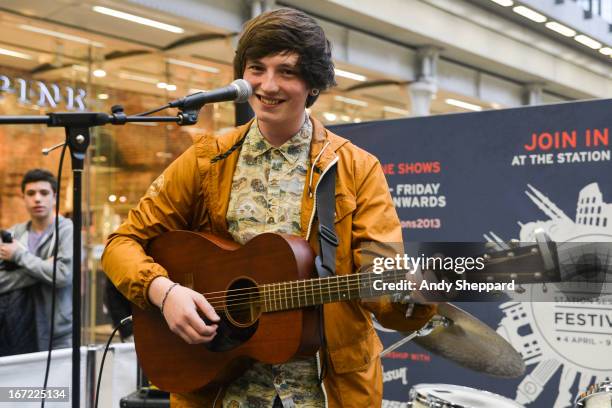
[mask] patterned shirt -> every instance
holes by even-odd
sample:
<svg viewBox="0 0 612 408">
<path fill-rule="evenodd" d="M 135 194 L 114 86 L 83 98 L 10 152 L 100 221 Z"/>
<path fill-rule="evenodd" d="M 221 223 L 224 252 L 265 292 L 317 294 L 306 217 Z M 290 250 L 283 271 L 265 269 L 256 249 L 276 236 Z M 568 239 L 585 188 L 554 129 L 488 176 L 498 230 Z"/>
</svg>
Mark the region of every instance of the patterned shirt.
<svg viewBox="0 0 612 408">
<path fill-rule="evenodd" d="M 255 236 L 265 232 L 273 232 L 300 235 L 300 226 L 301 198 L 306 179 L 312 133 L 312 125 L 307 115 L 304 124 L 300 130 L 280 147 L 274 147 L 263 137 L 255 120 L 248 132 L 240 153 L 233 178 L 228 211 L 226 216 L 230 233 L 236 242 L 243 244 Z M 223 403 L 224 408 L 270 408 L 278 395 L 284 407 L 323 408 L 324 398 L 322 390 L 318 383 L 316 358 L 295 358 L 284 364 L 271 365 L 256 363 L 227 388 Z"/>
<path fill-rule="evenodd" d="M 265 232 L 274 232 L 300 235 L 300 226 L 301 198 L 306 178 L 312 130 L 311 120 L 306 120 L 300 130 L 279 148 L 274 147 L 263 137 L 255 120 L 248 132 L 240 154 L 233 178 L 227 217 L 229 231 L 235 241 L 244 244 L 255 236 Z"/>
</svg>

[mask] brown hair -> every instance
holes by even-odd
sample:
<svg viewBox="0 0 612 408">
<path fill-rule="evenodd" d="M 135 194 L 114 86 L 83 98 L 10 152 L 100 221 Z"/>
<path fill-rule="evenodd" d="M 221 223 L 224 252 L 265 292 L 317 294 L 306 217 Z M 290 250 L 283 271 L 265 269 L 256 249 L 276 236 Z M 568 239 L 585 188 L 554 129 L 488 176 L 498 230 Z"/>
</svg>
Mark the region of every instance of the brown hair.
<svg viewBox="0 0 612 408">
<path fill-rule="evenodd" d="M 21 184 L 21 190 L 24 194 L 26 184 L 41 181 L 45 181 L 50 183 L 53 193 L 57 193 L 58 182 L 56 178 L 49 170 L 36 168 L 28 171 L 23 177 Z"/>
<path fill-rule="evenodd" d="M 233 63 L 235 79 L 242 78 L 247 60 L 254 60 L 286 52 L 294 52 L 299 55 L 297 65 L 300 75 L 311 89 L 322 91 L 336 85 L 334 77 L 334 65 L 331 58 L 331 46 L 323 30 L 313 18 L 302 12 L 291 8 L 279 8 L 259 15 L 246 23 L 239 41 Z M 316 100 L 319 95 L 308 95 L 306 102 L 306 107 L 310 107 Z"/>
</svg>

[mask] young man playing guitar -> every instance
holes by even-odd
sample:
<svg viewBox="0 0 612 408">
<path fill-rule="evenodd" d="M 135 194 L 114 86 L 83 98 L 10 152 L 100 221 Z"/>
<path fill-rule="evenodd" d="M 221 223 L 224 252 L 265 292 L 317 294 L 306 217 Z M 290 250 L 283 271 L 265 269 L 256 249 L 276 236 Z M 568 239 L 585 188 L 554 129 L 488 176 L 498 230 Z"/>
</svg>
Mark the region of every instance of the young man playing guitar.
<svg viewBox="0 0 612 408">
<path fill-rule="evenodd" d="M 336 275 L 354 274 L 361 267 L 361 245 L 366 242 L 402 242 L 401 229 L 381 166 L 376 158 L 327 130 L 304 110 L 315 102 L 320 92 L 335 84 L 330 45 L 321 27 L 307 14 L 283 7 L 263 14 L 246 23 L 234 59 L 234 75 L 251 83 L 254 92 L 249 101 L 256 117 L 253 121 L 221 136 L 203 135 L 155 181 L 125 222 L 109 239 L 103 258 L 104 269 L 118 289 L 140 308 L 160 307 L 169 329 L 189 344 L 210 343 L 217 333 L 219 317 L 204 295 L 171 281 L 166 270 L 145 253 L 147 242 L 170 230 L 206 231 L 243 244 L 258 234 L 269 232 L 291 234 L 307 240 L 316 251 L 318 247 L 318 230 L 314 212 L 316 188 L 331 166 L 337 164 L 335 203 L 335 227 L 339 242 L 336 254 Z M 382 348 L 372 324 L 371 313 L 385 326 L 404 331 L 419 329 L 434 314 L 434 306 L 416 306 L 410 317 L 406 319 L 406 305 L 394 304 L 386 297 L 373 302 L 350 301 L 324 304 L 324 331 L 326 343 L 315 356 L 295 358 L 283 364 L 256 363 L 241 376 L 226 386 L 190 393 L 172 394 L 172 406 L 189 407 L 377 407 L 382 403 L 382 372 L 379 354 Z M 321 365 L 327 369 L 321 384 L 319 376 Z"/>
</svg>

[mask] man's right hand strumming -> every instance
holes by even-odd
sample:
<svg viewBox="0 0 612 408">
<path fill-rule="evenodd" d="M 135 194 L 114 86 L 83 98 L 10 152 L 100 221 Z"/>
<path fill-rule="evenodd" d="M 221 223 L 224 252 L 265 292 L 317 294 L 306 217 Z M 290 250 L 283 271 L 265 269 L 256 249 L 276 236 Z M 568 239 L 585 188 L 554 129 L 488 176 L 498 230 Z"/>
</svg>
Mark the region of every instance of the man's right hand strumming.
<svg viewBox="0 0 612 408">
<path fill-rule="evenodd" d="M 210 304 L 203 295 L 188 288 L 180 285 L 176 285 L 169 279 L 165 277 L 158 277 L 151 282 L 148 293 L 149 299 L 152 303 L 161 309 L 163 304 L 162 313 L 171 331 L 178 335 L 185 341 L 190 344 L 209 343 L 215 336 L 218 325 L 214 323 L 218 322 L 220 318 Z M 207 325 L 201 317 L 199 313 L 203 314 L 209 321 L 213 322 L 213 325 Z"/>
</svg>

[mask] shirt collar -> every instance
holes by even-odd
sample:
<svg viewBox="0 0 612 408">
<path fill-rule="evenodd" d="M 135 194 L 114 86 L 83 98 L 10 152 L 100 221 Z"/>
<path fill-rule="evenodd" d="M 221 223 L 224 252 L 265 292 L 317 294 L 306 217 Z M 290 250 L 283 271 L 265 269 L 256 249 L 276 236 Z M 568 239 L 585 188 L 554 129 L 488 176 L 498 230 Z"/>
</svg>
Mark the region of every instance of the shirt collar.
<svg viewBox="0 0 612 408">
<path fill-rule="evenodd" d="M 308 151 L 311 143 L 313 130 L 309 116 L 305 112 L 305 119 L 302 126 L 295 135 L 294 135 L 281 146 L 278 149 L 287 161 L 293 164 L 300 158 L 300 153 L 305 150 Z M 257 119 L 251 125 L 245 141 L 245 146 L 251 154 L 255 157 L 259 156 L 274 148 L 264 137 L 258 128 Z"/>
</svg>

